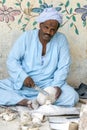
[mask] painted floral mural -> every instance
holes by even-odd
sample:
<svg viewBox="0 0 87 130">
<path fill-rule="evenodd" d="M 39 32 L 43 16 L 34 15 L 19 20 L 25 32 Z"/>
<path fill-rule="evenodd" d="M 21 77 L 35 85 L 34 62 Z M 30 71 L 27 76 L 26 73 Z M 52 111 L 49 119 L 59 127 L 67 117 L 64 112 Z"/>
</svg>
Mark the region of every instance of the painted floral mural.
<svg viewBox="0 0 87 130">
<path fill-rule="evenodd" d="M 25 2 L 25 7 L 26 8 L 22 7 L 22 4 L 24 0 L 16 0 L 14 4 L 14 7 L 10 7 L 6 6 L 8 5 L 6 0 L 1 0 L 0 3 L 0 22 L 3 22 L 4 25 L 4 22 L 8 24 L 7 25 L 11 30 L 12 28 L 11 24 L 13 21 L 14 23 L 17 16 L 18 20 L 17 24 L 20 25 L 20 30 L 25 31 L 31 20 L 32 19 L 39 15 L 43 10 L 43 9 L 48 7 L 49 8 L 54 6 L 53 4 L 49 4 L 44 0 L 38 0 L 38 5 L 39 3 L 38 7 L 33 7 L 32 4 L 29 0 L 26 1 L 28 2 Z M 81 6 L 80 3 L 77 3 L 77 8 L 73 9 L 74 8 L 70 6 L 70 2 L 71 1 L 67 0 L 66 3 L 61 2 L 57 7 L 55 7 L 57 11 L 60 11 L 63 15 L 65 18 L 62 25 L 61 26 L 62 28 L 65 24 L 69 24 L 70 29 L 71 28 L 74 28 L 74 32 L 78 35 L 79 35 L 79 30 L 76 25 L 77 19 L 77 15 L 81 15 L 81 19 L 83 27 L 86 27 L 87 21 L 87 5 Z M 34 20 L 32 23 L 33 29 L 35 29 L 37 24 L 38 23 Z M 16 5 L 16 10 L 15 8 Z"/>
<path fill-rule="evenodd" d="M 16 10 L 11 7 L 7 8 L 7 6 L 3 5 L 2 6 L 0 9 L 0 21 L 3 22 L 5 21 L 7 23 L 10 21 L 14 22 L 13 21 L 15 20 L 15 16 L 18 15 L 20 15 L 21 11 L 20 13 L 20 10 Z"/>
</svg>

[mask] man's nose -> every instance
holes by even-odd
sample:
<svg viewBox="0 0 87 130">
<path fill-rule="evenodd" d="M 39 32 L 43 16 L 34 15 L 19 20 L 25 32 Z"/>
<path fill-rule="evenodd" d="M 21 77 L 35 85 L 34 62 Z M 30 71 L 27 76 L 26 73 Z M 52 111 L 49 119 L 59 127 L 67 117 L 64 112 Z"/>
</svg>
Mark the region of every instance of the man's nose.
<svg viewBox="0 0 87 130">
<path fill-rule="evenodd" d="M 46 33 L 49 34 L 51 34 L 51 30 L 49 28 Z"/>
</svg>

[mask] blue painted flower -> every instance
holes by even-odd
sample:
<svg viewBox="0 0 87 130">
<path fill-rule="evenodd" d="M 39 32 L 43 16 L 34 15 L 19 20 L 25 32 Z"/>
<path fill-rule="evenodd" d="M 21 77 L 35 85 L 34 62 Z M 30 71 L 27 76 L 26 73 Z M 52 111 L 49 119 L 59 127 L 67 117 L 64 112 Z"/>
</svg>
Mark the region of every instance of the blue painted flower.
<svg viewBox="0 0 87 130">
<path fill-rule="evenodd" d="M 31 11 L 35 13 L 41 13 L 45 8 L 49 8 L 54 6 L 53 5 L 49 5 L 46 3 L 44 3 L 39 6 L 41 7 L 36 8 L 32 8 L 32 10 Z M 61 9 L 61 7 L 55 7 L 57 11 L 60 11 Z"/>
<path fill-rule="evenodd" d="M 85 5 L 81 8 L 76 8 L 75 11 L 77 13 L 81 13 L 83 15 L 81 17 L 83 21 L 86 21 L 87 13 L 87 5 Z"/>
</svg>

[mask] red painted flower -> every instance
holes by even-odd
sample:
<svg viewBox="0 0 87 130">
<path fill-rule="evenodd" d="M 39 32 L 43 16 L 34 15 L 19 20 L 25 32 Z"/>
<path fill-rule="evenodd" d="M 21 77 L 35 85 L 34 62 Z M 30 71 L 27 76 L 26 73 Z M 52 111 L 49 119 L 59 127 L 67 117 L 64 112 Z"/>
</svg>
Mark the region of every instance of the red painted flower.
<svg viewBox="0 0 87 130">
<path fill-rule="evenodd" d="M 19 10 L 15 10 L 11 7 L 7 8 L 7 7 L 3 5 L 1 9 L 0 7 L 0 20 L 1 22 L 5 21 L 7 23 L 10 21 L 14 21 L 15 20 L 15 16 L 20 14 L 22 12 Z"/>
</svg>

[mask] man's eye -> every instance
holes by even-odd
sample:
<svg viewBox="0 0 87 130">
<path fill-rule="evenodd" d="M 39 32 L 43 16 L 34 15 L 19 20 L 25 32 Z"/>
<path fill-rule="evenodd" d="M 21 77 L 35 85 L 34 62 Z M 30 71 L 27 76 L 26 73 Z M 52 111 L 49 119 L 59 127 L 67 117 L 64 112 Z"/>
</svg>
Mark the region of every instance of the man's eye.
<svg viewBox="0 0 87 130">
<path fill-rule="evenodd" d="M 44 28 L 48 29 L 47 25 L 46 27 L 45 25 Z"/>
<path fill-rule="evenodd" d="M 52 29 L 50 30 L 55 32 L 55 29 Z"/>
</svg>

